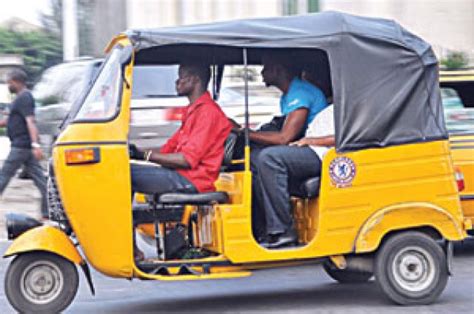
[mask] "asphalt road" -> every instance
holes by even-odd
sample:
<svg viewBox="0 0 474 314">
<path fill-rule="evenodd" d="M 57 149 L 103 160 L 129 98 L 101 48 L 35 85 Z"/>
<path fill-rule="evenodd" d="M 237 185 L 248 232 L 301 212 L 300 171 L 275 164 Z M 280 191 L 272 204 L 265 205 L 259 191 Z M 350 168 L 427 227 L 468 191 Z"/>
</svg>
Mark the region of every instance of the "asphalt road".
<svg viewBox="0 0 474 314">
<path fill-rule="evenodd" d="M 97 293 L 95 297 L 91 296 L 82 274 L 79 292 L 72 305 L 68 308 L 67 313 L 140 313 L 163 312 L 257 312 L 340 313 L 474 313 L 474 239 L 455 246 L 454 275 L 450 280 L 447 288 L 436 303 L 430 306 L 410 307 L 400 307 L 392 304 L 383 297 L 374 282 L 355 285 L 341 285 L 329 279 L 319 265 L 311 265 L 258 271 L 248 278 L 212 281 L 177 282 L 131 281 L 108 278 L 94 271 L 93 278 Z M 0 313 L 14 313 L 6 299 L 3 289 L 3 279 L 9 260 L 1 260 L 0 265 L 0 280 L 2 281 L 0 291 Z M 0 253 L 7 248 L 7 242 L 0 242 Z"/>
</svg>

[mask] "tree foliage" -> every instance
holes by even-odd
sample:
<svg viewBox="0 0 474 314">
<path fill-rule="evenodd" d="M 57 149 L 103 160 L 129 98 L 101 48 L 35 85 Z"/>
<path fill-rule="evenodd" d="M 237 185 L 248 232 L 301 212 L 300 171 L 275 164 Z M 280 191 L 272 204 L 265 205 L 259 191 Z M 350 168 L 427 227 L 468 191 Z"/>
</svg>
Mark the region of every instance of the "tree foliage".
<svg viewBox="0 0 474 314">
<path fill-rule="evenodd" d="M 25 70 L 29 76 L 30 82 L 35 82 L 39 77 L 43 70 L 62 61 L 62 48 L 61 43 L 57 37 L 49 33 L 42 31 L 22 32 L 18 32 L 7 29 L 0 28 L 0 54 L 17 54 L 23 57 Z"/>
<path fill-rule="evenodd" d="M 466 68 L 468 66 L 469 62 L 468 58 L 466 54 L 462 52 L 451 52 L 449 53 L 448 53 L 447 57 L 441 60 L 441 64 L 447 69 L 449 70 Z"/>
</svg>

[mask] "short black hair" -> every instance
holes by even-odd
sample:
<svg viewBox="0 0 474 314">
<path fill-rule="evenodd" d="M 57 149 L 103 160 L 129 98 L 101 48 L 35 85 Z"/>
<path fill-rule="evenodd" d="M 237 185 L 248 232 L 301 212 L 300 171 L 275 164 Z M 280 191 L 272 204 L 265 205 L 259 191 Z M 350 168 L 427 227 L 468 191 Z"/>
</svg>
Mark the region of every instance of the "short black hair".
<svg viewBox="0 0 474 314">
<path fill-rule="evenodd" d="M 189 74 L 198 77 L 202 84 L 203 88 L 207 89 L 211 77 L 211 73 L 210 66 L 206 64 L 190 63 L 183 63 L 179 65 Z"/>
<path fill-rule="evenodd" d="M 23 83 L 24 84 L 28 83 L 27 82 L 28 77 L 24 70 L 18 69 L 14 69 L 7 73 L 7 80 L 11 80 Z"/>
<path fill-rule="evenodd" d="M 291 52 L 285 51 L 271 51 L 263 54 L 262 59 L 262 63 L 268 62 L 272 64 L 279 65 L 284 68 L 284 69 L 288 74 L 291 77 L 299 76 L 302 70 L 298 63 L 294 60 L 298 60 Z"/>
</svg>

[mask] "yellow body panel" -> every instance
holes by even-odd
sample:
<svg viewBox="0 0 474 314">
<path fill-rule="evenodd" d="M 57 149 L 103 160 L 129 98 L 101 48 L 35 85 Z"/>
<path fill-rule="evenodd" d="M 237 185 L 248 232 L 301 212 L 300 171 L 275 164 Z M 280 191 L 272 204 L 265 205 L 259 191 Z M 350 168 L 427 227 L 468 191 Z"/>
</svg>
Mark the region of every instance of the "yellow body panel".
<svg viewBox="0 0 474 314">
<path fill-rule="evenodd" d="M 134 264 L 133 259 L 131 198 L 130 169 L 127 143 L 130 115 L 131 85 L 129 89 L 123 83 L 123 91 L 118 115 L 111 121 L 88 123 L 71 123 L 60 135 L 53 150 L 54 167 L 59 190 L 66 213 L 87 259 L 93 267 L 105 274 L 118 277 L 132 277 Z M 65 158 L 65 149 L 95 147 L 100 149 L 100 162 L 94 164 L 74 165 L 66 165 Z M 132 65 L 125 67 L 125 77 L 128 82 L 132 83 Z M 122 45 L 131 44 L 127 41 L 119 40 Z"/>
<path fill-rule="evenodd" d="M 384 235 L 392 231 L 420 227 L 419 222 L 424 221 L 427 227 L 431 227 L 439 231 L 443 238 L 450 240 L 460 240 L 465 237 L 462 222 L 458 221 L 448 212 L 445 209 L 425 203 L 407 203 L 402 205 L 394 205 L 376 212 L 364 225 L 357 236 L 355 252 L 359 253 L 370 252 L 374 251 L 379 245 Z"/>
<path fill-rule="evenodd" d="M 474 81 L 474 70 L 459 70 L 457 71 L 440 71 L 440 82 L 449 82 L 468 81 Z"/>
<path fill-rule="evenodd" d="M 23 253 L 35 251 L 45 251 L 57 254 L 69 260 L 74 263 L 79 264 L 83 264 L 83 259 L 68 236 L 56 228 L 49 226 L 41 226 L 29 230 L 21 235 L 12 243 L 4 254 L 4 257 L 7 257 Z"/>
<path fill-rule="evenodd" d="M 464 216 L 474 222 L 474 134 L 450 134 L 450 140 L 452 157 L 454 165 L 458 167 L 464 175 L 465 189 L 460 192 L 462 209 L 463 209 Z M 471 83 L 474 82 L 474 70 L 458 70 L 454 71 L 440 71 L 440 83 L 450 83 L 453 87 L 452 83 L 458 82 L 462 84 L 467 82 Z"/>
<path fill-rule="evenodd" d="M 354 253 L 357 237 L 366 222 L 390 206 L 398 205 L 402 208 L 414 203 L 425 203 L 427 208 L 439 208 L 444 213 L 439 218 L 424 214 L 422 209 L 415 208 L 419 214 L 412 215 L 402 211 L 392 217 L 402 221 L 396 228 L 401 229 L 431 226 L 450 240 L 460 240 L 465 236 L 462 213 L 460 207 L 447 140 L 420 144 L 401 145 L 382 149 L 372 149 L 340 154 L 332 150 L 326 155 L 323 163 L 321 191 L 319 200 L 312 200 L 296 211 L 310 211 L 306 214 L 309 219 L 303 229 L 305 234 L 300 234 L 300 239 L 310 240 L 305 246 L 283 250 L 267 250 L 258 245 L 251 236 L 250 203 L 222 205 L 216 207 L 223 221 L 223 230 L 216 230 L 215 233 L 223 233 L 225 255 L 234 263 L 242 263 L 315 258 L 331 255 Z M 329 172 L 329 163 L 338 156 L 346 156 L 354 161 L 357 173 L 350 187 L 338 188 L 331 182 Z M 251 176 L 244 176 L 244 192 L 250 194 L 250 182 L 245 180 Z M 370 237 L 382 238 L 386 234 L 384 229 L 378 234 L 371 233 Z M 375 250 L 377 246 L 372 246 L 370 250 Z"/>
<path fill-rule="evenodd" d="M 450 135 L 451 152 L 454 165 L 458 167 L 461 171 L 463 173 L 465 186 L 463 191 L 460 192 L 462 209 L 465 217 L 474 221 L 474 135 Z"/>
</svg>

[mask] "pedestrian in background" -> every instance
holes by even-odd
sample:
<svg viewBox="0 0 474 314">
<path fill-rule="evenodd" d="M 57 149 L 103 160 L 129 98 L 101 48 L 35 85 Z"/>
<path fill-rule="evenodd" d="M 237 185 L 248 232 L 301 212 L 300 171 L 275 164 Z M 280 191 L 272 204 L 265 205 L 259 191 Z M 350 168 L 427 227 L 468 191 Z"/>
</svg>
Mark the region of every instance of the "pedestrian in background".
<svg viewBox="0 0 474 314">
<path fill-rule="evenodd" d="M 47 184 L 47 180 L 39 161 L 44 157 L 38 140 L 38 131 L 36 126 L 34 113 L 35 107 L 35 102 L 31 92 L 26 88 L 27 77 L 26 72 L 16 69 L 7 74 L 7 82 L 10 92 L 16 95 L 16 97 L 10 106 L 10 113 L 4 120 L 0 121 L 0 127 L 7 127 L 7 134 L 11 143 L 11 149 L 7 158 L 4 163 L 0 173 L 0 195 L 4 191 L 9 182 L 19 168 L 24 166 L 31 177 L 34 183 L 40 191 L 42 196 L 41 207 L 41 214 L 43 218 L 48 219 L 47 199 L 46 190 Z"/>
</svg>

